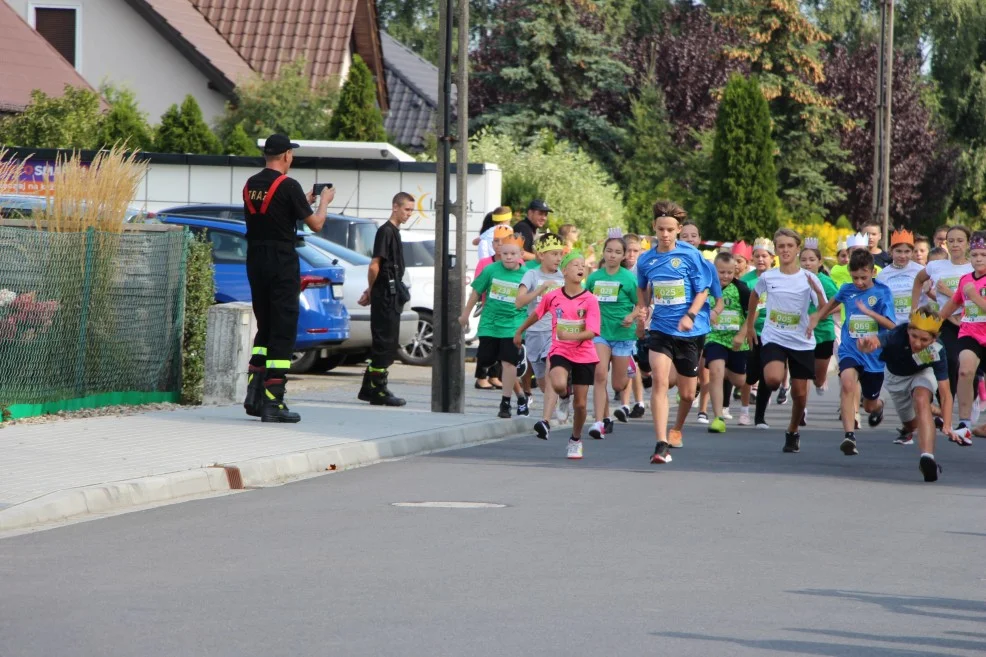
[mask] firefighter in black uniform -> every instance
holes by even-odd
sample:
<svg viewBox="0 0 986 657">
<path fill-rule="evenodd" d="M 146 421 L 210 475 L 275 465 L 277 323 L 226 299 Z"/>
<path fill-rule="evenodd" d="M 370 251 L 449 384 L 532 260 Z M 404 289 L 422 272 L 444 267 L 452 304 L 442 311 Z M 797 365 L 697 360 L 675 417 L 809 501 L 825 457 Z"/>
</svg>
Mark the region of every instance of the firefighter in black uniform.
<svg viewBox="0 0 986 657">
<path fill-rule="evenodd" d="M 325 222 L 327 207 L 334 197 L 334 188 L 322 188 L 317 212 L 312 213 L 313 193 L 306 194 L 299 183 L 286 175 L 293 161 L 292 149 L 299 147 L 285 135 L 273 134 L 266 140 L 264 148 L 266 169 L 248 179 L 243 194 L 247 233 L 247 269 L 257 330 L 249 366 L 248 391 L 244 404 L 247 414 L 258 417 L 264 422 L 299 422 L 300 416 L 288 409 L 284 402 L 286 377 L 296 338 L 299 309 L 300 279 L 297 229 L 302 221 L 314 231 L 319 231 Z"/>
<path fill-rule="evenodd" d="M 404 306 L 411 297 L 402 280 L 405 272 L 400 226 L 409 220 L 414 211 L 414 197 L 401 191 L 392 199 L 392 214 L 388 221 L 381 226 L 376 233 L 372 259 L 368 269 L 368 288 L 357 302 L 361 305 L 371 305 L 371 360 L 364 375 L 358 399 L 369 402 L 373 405 L 404 406 L 406 401 L 395 396 L 388 390 L 388 369 L 395 359 L 399 345 L 400 316 Z"/>
</svg>

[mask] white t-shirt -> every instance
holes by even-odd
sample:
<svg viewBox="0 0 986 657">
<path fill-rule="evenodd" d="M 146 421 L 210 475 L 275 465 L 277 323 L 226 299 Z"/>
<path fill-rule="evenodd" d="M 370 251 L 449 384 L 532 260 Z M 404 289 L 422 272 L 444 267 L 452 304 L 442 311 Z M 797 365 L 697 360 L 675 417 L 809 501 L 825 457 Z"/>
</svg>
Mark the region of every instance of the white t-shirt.
<svg viewBox="0 0 986 657">
<path fill-rule="evenodd" d="M 921 265 L 910 260 L 904 268 L 898 268 L 891 264 L 885 268 L 876 276 L 876 280 L 888 286 L 893 294 L 896 319 L 898 324 L 908 322 L 911 310 L 911 300 L 914 280 L 919 272 L 925 269 Z"/>
<path fill-rule="evenodd" d="M 493 257 L 494 253 L 493 242 L 493 234 L 495 226 L 488 229 L 480 235 L 480 240 L 477 248 L 479 260 L 489 257 Z"/>
<path fill-rule="evenodd" d="M 546 293 L 564 286 L 564 276 L 560 270 L 553 273 L 544 272 L 540 266 L 527 270 L 520 284 L 525 286 L 528 292 L 535 290 L 545 281 L 549 281 L 553 284 Z M 546 314 L 527 330 L 530 332 L 552 332 L 551 314 Z M 532 314 L 537 308 L 541 300 L 540 295 L 528 305 L 528 315 Z"/>
<path fill-rule="evenodd" d="M 937 288 L 939 281 L 944 282 L 954 293 L 962 276 L 973 271 L 973 266 L 969 263 L 954 266 L 949 259 L 929 262 L 925 270 L 932 284 L 931 289 L 935 295 L 938 302 L 929 302 L 937 312 L 949 300 Z M 960 306 L 953 314 L 953 316 L 960 315 L 964 311 Z"/>
<path fill-rule="evenodd" d="M 762 344 L 772 343 L 797 351 L 813 350 L 816 345 L 814 335 L 806 335 L 809 321 L 809 304 L 814 303 L 818 308 L 826 302 L 821 282 L 815 275 L 802 269 L 792 274 L 784 274 L 778 269 L 769 269 L 760 275 L 754 288 L 755 292 L 761 297 L 766 293 L 767 297 L 765 322 L 761 337 Z M 814 281 L 815 288 L 809 284 L 809 278 Z M 820 299 L 816 293 L 816 288 L 822 294 Z"/>
</svg>

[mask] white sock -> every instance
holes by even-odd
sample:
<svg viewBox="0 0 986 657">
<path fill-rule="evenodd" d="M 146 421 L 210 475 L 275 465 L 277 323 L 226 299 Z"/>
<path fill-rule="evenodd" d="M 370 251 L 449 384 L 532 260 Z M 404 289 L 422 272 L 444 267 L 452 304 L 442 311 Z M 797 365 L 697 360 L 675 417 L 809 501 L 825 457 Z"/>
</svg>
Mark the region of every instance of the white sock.
<svg viewBox="0 0 986 657">
<path fill-rule="evenodd" d="M 749 406 L 742 406 L 741 409 L 741 413 L 744 414 L 749 414 Z"/>
<path fill-rule="evenodd" d="M 929 453 L 922 453 L 921 456 L 921 458 L 928 457 L 934 460 L 934 455 Z"/>
</svg>

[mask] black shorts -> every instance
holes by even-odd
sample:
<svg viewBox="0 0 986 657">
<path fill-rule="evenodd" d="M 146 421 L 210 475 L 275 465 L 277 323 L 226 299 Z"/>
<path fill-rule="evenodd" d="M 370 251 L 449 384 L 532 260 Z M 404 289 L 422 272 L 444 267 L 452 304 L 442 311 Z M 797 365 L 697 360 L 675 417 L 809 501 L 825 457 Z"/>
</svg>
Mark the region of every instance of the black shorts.
<svg viewBox="0 0 986 657">
<path fill-rule="evenodd" d="M 786 362 L 792 380 L 813 380 L 815 375 L 814 364 L 815 359 L 814 350 L 795 350 L 773 343 L 768 343 L 761 346 L 760 359 L 763 365 L 777 361 Z"/>
<path fill-rule="evenodd" d="M 557 367 L 564 368 L 571 376 L 572 385 L 578 385 L 589 386 L 594 384 L 595 377 L 596 363 L 575 363 L 564 357 L 558 354 L 549 356 L 549 362 L 551 370 Z"/>
<path fill-rule="evenodd" d="M 649 340 L 648 347 L 651 352 L 662 354 L 670 358 L 679 376 L 688 377 L 697 377 L 699 373 L 699 363 L 705 340 L 705 336 L 690 338 L 682 338 L 651 330 Z"/>
<path fill-rule="evenodd" d="M 970 351 L 976 354 L 980 361 L 980 367 L 986 366 L 986 348 L 982 345 L 974 338 L 970 336 L 964 336 L 959 338 L 957 343 L 958 347 L 958 355 L 963 351 Z"/>
<path fill-rule="evenodd" d="M 649 375 L 651 371 L 649 360 L 649 332 L 645 332 L 644 337 L 637 340 L 637 350 L 634 358 L 637 363 L 638 367 L 642 373 Z"/>
<path fill-rule="evenodd" d="M 712 362 L 723 359 L 726 363 L 726 369 L 737 374 L 745 374 L 747 370 L 748 351 L 733 351 L 720 344 L 709 342 L 704 346 L 704 356 L 707 368 Z"/>
<path fill-rule="evenodd" d="M 844 358 L 839 361 L 839 372 L 841 377 L 842 372 L 851 369 L 856 370 L 863 398 L 869 400 L 874 400 L 879 399 L 884 380 L 884 372 L 873 373 L 865 371 L 864 367 L 853 358 Z"/>
<path fill-rule="evenodd" d="M 761 350 L 761 346 L 759 341 L 760 337 L 758 336 L 748 353 L 747 359 L 746 380 L 747 385 L 752 385 L 757 384 L 762 377 Z"/>
<path fill-rule="evenodd" d="M 834 340 L 818 343 L 817 343 L 813 353 L 816 360 L 823 360 L 830 359 L 834 353 Z"/>
<path fill-rule="evenodd" d="M 486 366 L 490 366 L 496 363 L 506 362 L 517 365 L 520 357 L 520 350 L 514 344 L 512 338 L 499 338 L 480 336 L 476 358 L 479 365 Z"/>
</svg>

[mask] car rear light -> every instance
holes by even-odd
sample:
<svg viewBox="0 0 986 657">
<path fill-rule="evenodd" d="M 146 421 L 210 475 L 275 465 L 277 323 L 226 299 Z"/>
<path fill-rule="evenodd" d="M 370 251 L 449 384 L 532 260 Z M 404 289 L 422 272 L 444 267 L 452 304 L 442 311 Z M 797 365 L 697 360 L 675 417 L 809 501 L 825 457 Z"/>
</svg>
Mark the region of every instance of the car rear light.
<svg viewBox="0 0 986 657">
<path fill-rule="evenodd" d="M 303 291 L 309 288 L 321 288 L 329 285 L 329 280 L 321 276 L 307 275 L 303 275 L 301 278 L 301 290 Z"/>
<path fill-rule="evenodd" d="M 342 285 L 334 284 L 330 284 L 330 294 L 333 300 L 342 300 L 344 297 L 344 289 Z"/>
<path fill-rule="evenodd" d="M 312 329 L 308 329 L 307 328 L 306 333 L 311 334 L 324 334 L 328 333 L 328 328 L 314 328 Z"/>
</svg>

